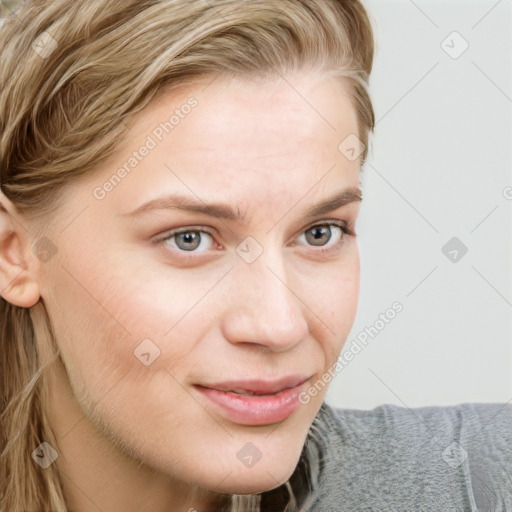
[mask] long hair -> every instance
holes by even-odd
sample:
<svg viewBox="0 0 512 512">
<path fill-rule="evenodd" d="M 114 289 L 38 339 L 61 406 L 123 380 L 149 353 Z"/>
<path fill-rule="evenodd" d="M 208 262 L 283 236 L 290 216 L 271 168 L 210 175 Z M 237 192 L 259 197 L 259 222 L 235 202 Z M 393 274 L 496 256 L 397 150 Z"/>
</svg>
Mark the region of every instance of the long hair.
<svg viewBox="0 0 512 512">
<path fill-rule="evenodd" d="M 284 73 L 305 70 L 319 71 L 327 76 L 339 77 L 348 92 L 358 120 L 358 136 L 364 145 L 361 162 L 367 158 L 369 136 L 375 121 L 368 86 L 374 55 L 374 37 L 370 20 L 361 0 L 23 0 L 24 8 L 0 23 L 0 187 L 20 212 L 37 227 L 50 220 L 65 193 L 65 185 L 100 168 L 113 155 L 127 131 L 127 123 L 158 95 L 182 87 L 200 77 L 217 74 L 249 78 L 277 78 Z M 47 396 L 46 374 L 59 354 L 50 320 L 42 301 L 30 308 L 16 307 L 0 297 L 0 355 L 1 472 L 0 510 L 7 511 L 67 512 L 59 475 L 53 465 L 41 472 L 29 455 L 44 440 L 58 447 L 45 415 Z M 260 494 L 229 496 L 229 512 L 306 510 L 313 497 L 321 466 L 323 405 L 310 428 L 298 465 L 289 481 L 272 491 Z"/>
</svg>

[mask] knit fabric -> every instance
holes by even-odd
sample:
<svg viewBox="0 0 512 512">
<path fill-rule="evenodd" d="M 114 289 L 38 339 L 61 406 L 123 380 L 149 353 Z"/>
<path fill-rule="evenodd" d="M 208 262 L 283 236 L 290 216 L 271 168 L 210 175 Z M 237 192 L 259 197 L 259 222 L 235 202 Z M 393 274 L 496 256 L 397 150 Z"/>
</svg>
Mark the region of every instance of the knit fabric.
<svg viewBox="0 0 512 512">
<path fill-rule="evenodd" d="M 314 422 L 322 433 L 319 454 L 320 472 L 313 497 L 313 503 L 302 509 L 311 512 L 370 511 L 402 512 L 512 512 L 512 404 L 466 403 L 454 406 L 437 406 L 410 408 L 387 404 L 368 411 L 362 410 L 333 408 L 324 402 Z"/>
</svg>

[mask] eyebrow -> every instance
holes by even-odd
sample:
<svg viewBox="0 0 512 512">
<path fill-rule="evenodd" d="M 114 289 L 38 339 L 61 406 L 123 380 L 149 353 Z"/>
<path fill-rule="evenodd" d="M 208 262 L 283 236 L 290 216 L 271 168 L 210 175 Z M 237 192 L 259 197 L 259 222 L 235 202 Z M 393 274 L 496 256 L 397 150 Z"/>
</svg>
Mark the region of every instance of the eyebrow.
<svg viewBox="0 0 512 512">
<path fill-rule="evenodd" d="M 207 203 L 189 196 L 175 195 L 168 195 L 153 199 L 141 205 L 131 212 L 120 214 L 120 216 L 133 218 L 154 210 L 159 210 L 176 209 L 184 211 L 195 212 L 239 223 L 243 223 L 245 216 L 239 210 L 235 211 L 230 205 L 218 203 Z M 312 217 L 322 215 L 335 210 L 350 203 L 362 200 L 362 193 L 360 189 L 352 187 L 343 190 L 329 197 L 318 204 L 308 209 L 305 213 L 305 217 Z"/>
</svg>

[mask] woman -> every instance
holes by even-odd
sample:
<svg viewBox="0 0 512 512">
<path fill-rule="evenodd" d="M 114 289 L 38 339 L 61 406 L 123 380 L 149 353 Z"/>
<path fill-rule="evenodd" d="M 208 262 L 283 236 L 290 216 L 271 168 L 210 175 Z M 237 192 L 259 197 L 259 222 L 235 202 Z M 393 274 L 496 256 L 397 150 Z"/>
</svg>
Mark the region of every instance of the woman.
<svg viewBox="0 0 512 512">
<path fill-rule="evenodd" d="M 507 419 L 511 408 L 486 405 L 411 411 L 388 405 L 367 412 L 334 409 L 322 401 L 355 316 L 359 289 L 359 261 L 355 228 L 360 202 L 359 175 L 375 120 L 367 87 L 373 59 L 373 34 L 365 8 L 357 0 L 137 0 L 34 0 L 4 24 L 0 34 L 0 105 L 2 389 L 2 511 L 202 511 L 406 509 L 473 509 L 485 502 L 492 507 L 511 505 Z M 485 450 L 470 438 L 492 417 L 487 447 L 496 449 L 493 466 L 485 466 Z"/>
</svg>

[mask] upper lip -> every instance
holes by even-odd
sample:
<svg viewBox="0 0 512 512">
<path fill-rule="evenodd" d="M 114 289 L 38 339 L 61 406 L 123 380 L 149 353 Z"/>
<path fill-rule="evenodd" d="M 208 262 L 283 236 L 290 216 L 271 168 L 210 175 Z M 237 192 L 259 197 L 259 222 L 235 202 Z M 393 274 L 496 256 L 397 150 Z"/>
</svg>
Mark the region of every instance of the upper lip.
<svg viewBox="0 0 512 512">
<path fill-rule="evenodd" d="M 278 393 L 286 389 L 292 388 L 306 382 L 309 378 L 308 376 L 300 375 L 290 375 L 276 380 L 252 379 L 248 379 L 225 381 L 199 385 L 203 387 L 224 391 L 227 391 L 249 393 L 261 395 Z"/>
</svg>

